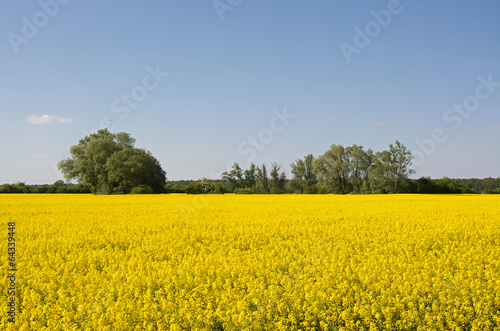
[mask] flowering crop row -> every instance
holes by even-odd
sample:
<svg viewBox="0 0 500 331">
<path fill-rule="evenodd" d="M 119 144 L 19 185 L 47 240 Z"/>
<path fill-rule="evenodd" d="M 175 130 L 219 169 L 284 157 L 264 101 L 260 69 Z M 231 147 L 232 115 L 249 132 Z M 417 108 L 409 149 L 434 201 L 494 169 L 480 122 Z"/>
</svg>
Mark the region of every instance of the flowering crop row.
<svg viewBox="0 0 500 331">
<path fill-rule="evenodd" d="M 500 197 L 463 195 L 451 196 L 409 195 L 363 196 L 305 195 L 233 195 L 211 196 L 200 202 L 199 197 L 183 195 L 126 196 L 59 195 L 0 195 L 1 244 L 3 249 L 0 268 L 7 271 L 7 223 L 16 222 L 16 291 L 17 313 L 15 324 L 8 321 L 7 299 L 0 306 L 0 329 L 11 330 L 458 330 L 500 330 Z M 5 276 L 0 284 L 1 298 L 6 298 L 8 280 Z"/>
</svg>

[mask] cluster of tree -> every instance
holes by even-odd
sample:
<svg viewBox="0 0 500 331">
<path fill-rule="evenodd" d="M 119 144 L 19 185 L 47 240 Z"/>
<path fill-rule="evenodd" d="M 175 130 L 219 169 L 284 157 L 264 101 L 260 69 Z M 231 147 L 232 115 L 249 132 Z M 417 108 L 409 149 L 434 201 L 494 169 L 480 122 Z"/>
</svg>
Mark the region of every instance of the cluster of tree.
<svg viewBox="0 0 500 331">
<path fill-rule="evenodd" d="M 402 144 L 397 141 L 389 146 L 389 150 L 375 153 L 371 149 L 366 150 L 361 146 L 354 145 L 349 147 L 344 147 L 340 145 L 333 145 L 322 155 L 316 158 L 310 154 L 301 159 L 296 160 L 291 166 L 292 178 L 288 180 L 280 165 L 276 163 L 272 164 L 268 175 L 266 165 L 257 166 L 252 163 L 249 169 L 244 170 L 235 162 L 231 171 L 224 172 L 222 179 L 229 192 L 259 193 L 263 194 L 296 193 L 336 193 L 340 194 L 357 193 L 392 193 L 408 191 L 408 176 L 414 173 L 410 168 L 412 159 L 411 152 Z"/>
<path fill-rule="evenodd" d="M 184 193 L 197 194 L 201 194 L 202 192 L 200 188 L 201 185 L 199 180 L 180 180 L 176 181 L 168 181 L 165 186 L 164 189 L 164 193 Z"/>
<path fill-rule="evenodd" d="M 435 194 L 447 194 L 470 193 L 477 193 L 460 184 L 455 180 L 446 177 L 441 179 L 431 179 L 428 177 L 422 177 L 417 180 L 411 180 L 408 182 L 408 186 L 410 193 Z"/>
<path fill-rule="evenodd" d="M 412 156 L 411 151 L 398 141 L 393 144 L 389 145 L 389 150 L 375 153 L 370 149 L 364 150 L 363 146 L 354 145 L 349 147 L 344 147 L 341 145 L 332 145 L 330 149 L 316 159 L 314 163 L 314 169 L 317 173 L 320 186 L 330 192 L 343 194 L 352 193 L 400 193 L 406 190 L 405 184 L 409 176 L 415 172 L 410 167 L 412 163 Z"/>
<path fill-rule="evenodd" d="M 50 185 L 27 185 L 23 182 L 12 184 L 4 184 L 0 186 L 0 193 L 91 193 L 90 188 L 81 184 L 66 184 L 61 180 L 57 180 L 54 184 Z"/>
<path fill-rule="evenodd" d="M 265 164 L 259 167 L 252 163 L 249 169 L 243 170 L 236 161 L 233 165 L 232 170 L 224 172 L 222 175 L 222 180 L 227 188 L 228 192 L 239 193 L 276 194 L 286 193 L 286 176 L 280 165 L 276 163 L 272 163 L 269 174 Z"/>
<path fill-rule="evenodd" d="M 103 129 L 80 140 L 78 145 L 70 147 L 70 157 L 60 162 L 58 167 L 68 181 L 75 180 L 84 185 L 90 187 L 93 194 L 158 193 L 162 193 L 166 182 L 166 174 L 157 159 L 152 156 L 147 150 L 134 148 L 135 140 L 128 134 L 123 132 L 115 134 Z"/>
<path fill-rule="evenodd" d="M 452 179 L 448 178 L 436 179 L 432 179 L 428 177 L 422 177 L 418 179 L 405 179 L 403 187 L 405 188 L 401 193 L 444 194 L 470 193 L 475 194 L 481 193 L 486 194 L 500 194 L 500 178 L 472 179 Z M 162 193 L 212 194 L 235 193 L 243 194 L 264 193 L 245 188 L 237 188 L 232 191 L 223 180 L 213 180 L 205 178 L 201 180 L 184 180 L 167 182 Z M 91 193 L 90 187 L 79 184 L 66 183 L 60 180 L 51 185 L 27 185 L 24 183 L 6 184 L 0 185 L 0 193 Z M 326 189 L 318 187 L 317 183 L 314 179 L 315 172 L 311 172 L 310 180 L 306 177 L 289 179 L 285 179 L 285 188 L 284 193 L 314 194 L 315 193 L 330 193 Z M 131 194 L 149 194 L 154 192 L 149 187 L 145 186 L 139 186 L 131 189 Z"/>
<path fill-rule="evenodd" d="M 260 166 L 251 163 L 249 169 L 242 169 L 238 163 L 234 163 L 231 170 L 224 172 L 220 180 L 203 179 L 199 181 L 188 181 L 166 182 L 166 175 L 159 163 L 147 150 L 134 147 L 135 140 L 125 132 L 114 134 L 104 129 L 82 139 L 70 149 L 70 156 L 57 165 L 68 181 L 75 180 L 80 184 L 66 184 L 62 181 L 58 181 L 52 185 L 36 185 L 28 186 L 23 183 L 0 185 L 0 193 L 62 193 L 133 194 L 168 193 L 208 194 L 236 193 L 245 194 L 270 194 L 293 193 L 303 194 L 326 193 L 349 194 L 390 193 L 500 193 L 500 179 L 464 179 L 454 180 L 447 178 L 436 180 L 424 177 L 417 180 L 408 178 L 415 172 L 411 169 L 413 155 L 399 140 L 389 145 L 389 149 L 377 153 L 357 145 L 346 147 L 339 145 L 333 145 L 323 154 L 317 157 L 309 154 L 291 164 L 292 179 L 287 179 L 285 172 L 280 164 L 273 162 L 269 168 L 264 164 Z"/>
<path fill-rule="evenodd" d="M 413 155 L 401 142 L 397 141 L 389 145 L 389 149 L 375 153 L 370 149 L 366 150 L 361 146 L 354 145 L 349 147 L 344 147 L 340 145 L 333 145 L 322 155 L 316 158 L 310 154 L 301 159 L 296 160 L 291 166 L 292 179 L 287 179 L 285 173 L 277 163 L 272 163 L 269 174 L 265 164 L 259 167 L 252 163 L 248 169 L 242 169 L 238 163 L 234 163 L 231 170 L 223 173 L 222 180 L 213 181 L 206 179 L 195 182 L 171 184 L 171 188 L 176 186 L 176 192 L 197 194 L 208 193 L 223 193 L 227 192 L 249 194 L 264 194 L 295 193 L 301 194 L 328 193 L 344 194 L 399 193 L 444 194 L 457 193 L 500 193 L 500 179 L 469 180 L 435 179 L 424 177 L 417 179 L 408 178 L 415 172 L 411 168 Z"/>
<path fill-rule="evenodd" d="M 484 179 L 457 179 L 453 180 L 456 185 L 460 185 L 465 187 L 472 192 L 476 193 L 491 194 L 500 194 L 500 178 L 493 178 L 489 177 Z"/>
</svg>

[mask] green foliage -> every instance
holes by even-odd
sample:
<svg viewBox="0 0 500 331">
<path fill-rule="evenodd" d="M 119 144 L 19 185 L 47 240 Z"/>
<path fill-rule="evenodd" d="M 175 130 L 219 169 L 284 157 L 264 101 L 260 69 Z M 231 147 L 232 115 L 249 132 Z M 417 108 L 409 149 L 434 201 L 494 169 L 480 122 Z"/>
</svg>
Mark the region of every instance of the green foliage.
<svg viewBox="0 0 500 331">
<path fill-rule="evenodd" d="M 63 194 L 67 193 L 67 190 L 65 186 L 61 186 L 56 188 L 56 193 L 63 193 Z"/>
<path fill-rule="evenodd" d="M 241 188 L 243 189 L 238 189 L 233 192 L 236 194 L 253 194 L 253 192 L 249 189 Z"/>
<path fill-rule="evenodd" d="M 389 149 L 375 153 L 370 149 L 364 150 L 363 146 L 354 145 L 347 147 L 340 145 L 333 145 L 322 155 L 316 158 L 311 153 L 291 164 L 292 179 L 288 180 L 280 164 L 273 163 L 269 174 L 265 164 L 259 167 L 251 163 L 248 169 L 242 169 L 238 163 L 234 163 L 231 170 L 224 172 L 220 180 L 203 179 L 198 181 L 176 181 L 166 182 L 166 175 L 158 161 L 147 150 L 134 148 L 135 140 L 126 133 L 114 134 L 105 129 L 81 139 L 77 145 L 70 147 L 71 157 L 61 161 L 58 166 L 68 180 L 77 180 L 79 184 L 67 184 L 60 180 L 51 185 L 28 185 L 24 183 L 6 184 L 0 185 L 0 193 L 59 193 L 132 194 L 160 193 L 217 194 L 230 192 L 240 194 L 280 194 L 284 193 L 317 194 L 335 193 L 340 194 L 407 193 L 445 194 L 472 193 L 500 194 L 500 178 L 470 179 L 431 179 L 423 176 L 417 180 L 408 178 L 415 172 L 411 168 L 413 157 L 411 152 L 399 141 L 389 145 Z"/>
<path fill-rule="evenodd" d="M 318 173 L 314 169 L 314 164 L 315 160 L 313 154 L 307 154 L 302 161 L 302 159 L 298 159 L 290 165 L 293 177 L 290 181 L 287 189 L 291 192 L 300 193 L 300 194 L 313 191 L 313 187 L 317 184 L 318 180 Z"/>
<path fill-rule="evenodd" d="M 256 184 L 256 176 L 257 178 L 256 170 L 256 166 L 252 163 L 251 162 L 250 168 L 244 171 L 244 187 L 248 188 L 253 192 L 255 192 Z"/>
<path fill-rule="evenodd" d="M 264 164 L 259 168 L 258 166 L 256 170 L 257 171 L 256 180 L 256 186 L 255 193 L 264 194 L 269 194 L 270 192 L 270 183 L 265 164 Z"/>
<path fill-rule="evenodd" d="M 195 182 L 189 184 L 185 190 L 186 193 L 191 194 L 221 194 L 225 193 L 225 190 L 223 186 L 218 182 L 207 178 L 203 178 L 202 180 Z"/>
<path fill-rule="evenodd" d="M 270 193 L 273 194 L 282 194 L 286 192 L 282 189 L 277 187 L 271 187 L 271 189 Z"/>
<path fill-rule="evenodd" d="M 83 185 L 89 186 L 93 194 L 129 194 L 134 187 L 145 185 L 150 187 L 154 193 L 162 193 L 166 180 L 166 175 L 158 161 L 147 150 L 134 148 L 135 140 L 126 133 L 120 133 L 114 134 L 105 129 L 81 139 L 78 144 L 70 148 L 71 157 L 61 161 L 57 166 L 65 176 L 67 180 L 76 180 Z"/>
<path fill-rule="evenodd" d="M 8 184 L 4 184 L 0 186 L 0 193 L 35 193 L 39 194 L 48 193 L 90 193 L 90 188 L 80 184 L 66 184 L 61 180 L 57 180 L 54 184 L 50 185 L 27 185 L 24 183 Z"/>
<path fill-rule="evenodd" d="M 314 163 L 314 170 L 318 175 L 319 183 L 320 187 L 332 193 L 346 194 L 351 192 L 360 193 L 366 185 L 365 182 L 367 181 L 369 168 L 372 163 L 372 151 L 365 152 L 361 146 L 354 145 L 354 146 L 345 148 L 341 145 L 331 145 L 330 149 L 316 159 Z"/>
<path fill-rule="evenodd" d="M 473 178 L 471 179 L 455 179 L 454 181 L 455 185 L 458 185 L 468 190 L 476 193 L 491 194 L 500 194 L 500 178 L 494 178 L 488 177 L 490 178 L 480 179 Z"/>
<path fill-rule="evenodd" d="M 317 186 L 315 185 L 311 186 L 307 186 L 304 191 L 305 194 L 318 194 L 319 192 L 319 190 Z"/>
<path fill-rule="evenodd" d="M 18 193 L 17 190 L 15 186 L 10 184 L 4 184 L 0 186 L 0 193 Z"/>
<path fill-rule="evenodd" d="M 422 177 L 415 181 L 416 188 L 416 192 L 424 194 L 449 194 L 470 193 L 474 193 L 473 191 L 462 185 L 458 182 L 448 178 L 438 179 L 433 180 L 427 177 Z M 480 193 L 479 191 L 475 193 Z"/>
<path fill-rule="evenodd" d="M 170 184 L 166 184 L 164 189 L 164 193 L 168 193 L 166 194 L 173 193 L 186 193 L 186 192 L 185 188 L 177 187 Z"/>
<path fill-rule="evenodd" d="M 317 173 L 320 187 L 328 192 L 341 194 L 354 193 L 358 194 L 363 193 L 382 193 L 405 192 L 411 191 L 415 189 L 408 180 L 409 175 L 415 173 L 411 168 L 412 155 L 410 151 L 402 144 L 397 140 L 394 145 L 389 145 L 389 150 L 384 151 L 374 154 L 371 149 L 365 151 L 362 146 L 355 145 L 348 147 L 344 147 L 341 145 L 333 145 L 322 155 L 317 158 L 314 163 L 314 169 Z M 293 170 L 300 169 L 300 162 L 297 163 Z M 298 184 L 292 183 L 292 185 L 299 186 Z"/>
<path fill-rule="evenodd" d="M 271 176 L 270 185 L 270 193 L 273 194 L 280 194 L 285 193 L 286 185 L 286 175 L 284 171 L 281 171 L 281 165 L 277 164 L 278 163 L 273 163 L 271 167 L 270 178 Z"/>
<path fill-rule="evenodd" d="M 130 192 L 130 194 L 153 194 L 154 192 L 152 188 L 146 185 L 142 185 L 134 187 L 133 187 Z"/>
<path fill-rule="evenodd" d="M 370 191 L 373 193 L 403 193 L 413 189 L 409 186 L 408 177 L 416 172 L 411 168 L 413 156 L 410 150 L 400 142 L 396 140 L 395 144 L 389 145 L 389 149 L 375 154 L 373 165 L 369 168 L 368 179 L 369 177 Z"/>
<path fill-rule="evenodd" d="M 231 171 L 223 172 L 222 179 L 229 192 L 235 193 L 242 189 L 248 190 L 252 193 L 257 193 L 266 194 L 270 193 L 271 180 L 268 177 L 266 166 L 262 165 L 260 168 L 251 163 L 249 169 L 243 170 L 236 161 L 232 167 Z"/>
<path fill-rule="evenodd" d="M 226 184 L 229 188 L 230 191 L 233 192 L 237 189 L 245 187 L 245 183 L 243 171 L 237 162 L 234 162 L 233 166 L 231 171 L 227 171 L 222 174 L 222 179 Z"/>
</svg>

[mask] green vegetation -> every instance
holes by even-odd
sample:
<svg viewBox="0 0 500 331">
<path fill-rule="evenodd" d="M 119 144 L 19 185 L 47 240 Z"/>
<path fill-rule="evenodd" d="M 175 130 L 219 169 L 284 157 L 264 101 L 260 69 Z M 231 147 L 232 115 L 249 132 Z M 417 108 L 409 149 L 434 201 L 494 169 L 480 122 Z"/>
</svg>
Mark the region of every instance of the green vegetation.
<svg viewBox="0 0 500 331">
<path fill-rule="evenodd" d="M 61 180 L 57 180 L 54 184 L 50 185 L 27 185 L 24 183 L 6 184 L 0 185 L 0 193 L 91 193 L 90 187 L 79 184 L 66 184 Z"/>
<path fill-rule="evenodd" d="M 444 194 L 467 193 L 500 194 L 500 178 L 472 179 L 432 179 L 425 176 L 415 180 L 408 177 L 415 173 L 411 168 L 413 155 L 399 140 L 390 145 L 388 150 L 374 153 L 371 149 L 365 150 L 363 146 L 354 145 L 349 147 L 334 144 L 323 154 L 316 158 L 309 154 L 291 164 L 292 178 L 288 179 L 280 164 L 273 162 L 269 168 L 264 163 L 260 166 L 251 163 L 248 169 L 242 169 L 238 163 L 234 163 L 231 170 L 224 172 L 221 179 L 214 180 L 205 178 L 200 180 L 166 181 L 166 175 L 158 161 L 147 150 L 134 148 L 135 141 L 127 132 L 114 134 L 105 129 L 86 137 L 70 149 L 71 157 L 61 161 L 58 166 L 68 181 L 77 180 L 79 184 L 66 184 L 60 180 L 51 185 L 26 185 L 22 183 L 0 185 L 0 193 L 74 193 L 119 194 L 184 193 L 193 194 L 222 194 L 226 193 L 247 194 L 280 194 L 284 193 L 307 194 L 325 193 L 346 194 L 375 194 L 398 193 Z"/>
<path fill-rule="evenodd" d="M 148 187 L 153 193 L 162 193 L 166 180 L 166 174 L 161 167 L 159 162 L 147 150 L 134 148 L 135 139 L 125 132 L 115 134 L 103 129 L 80 140 L 79 144 L 70 148 L 71 157 L 59 162 L 58 167 L 68 181 L 75 179 L 80 183 L 89 187 L 94 194 L 122 194 L 131 193 L 136 186 L 143 188 L 135 191 L 149 191 L 144 186 Z"/>
</svg>

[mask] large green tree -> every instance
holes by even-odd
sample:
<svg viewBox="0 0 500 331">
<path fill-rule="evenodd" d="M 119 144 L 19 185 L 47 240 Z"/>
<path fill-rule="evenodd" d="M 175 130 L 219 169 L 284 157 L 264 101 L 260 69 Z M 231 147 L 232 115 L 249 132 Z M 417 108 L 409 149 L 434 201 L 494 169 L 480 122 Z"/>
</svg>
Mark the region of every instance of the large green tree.
<svg viewBox="0 0 500 331">
<path fill-rule="evenodd" d="M 395 144 L 390 144 L 389 149 L 375 154 L 374 160 L 374 164 L 370 169 L 370 186 L 373 193 L 401 192 L 401 185 L 407 180 L 409 176 L 416 172 L 411 168 L 413 156 L 410 150 L 403 144 L 396 140 Z"/>
<path fill-rule="evenodd" d="M 68 181 L 75 180 L 90 187 L 94 194 L 121 194 L 130 193 L 133 187 L 146 186 L 151 188 L 154 193 L 161 193 L 166 182 L 166 174 L 157 159 L 153 157 L 148 150 L 134 148 L 135 140 L 128 134 L 123 132 L 119 133 L 112 133 L 105 128 L 80 140 L 78 144 L 70 148 L 70 157 L 61 161 L 57 166 Z"/>
<path fill-rule="evenodd" d="M 369 177 L 369 170 L 372 166 L 373 162 L 373 151 L 370 149 L 365 151 L 362 146 L 355 145 L 348 147 L 344 147 L 341 145 L 331 145 L 330 149 L 314 161 L 314 170 L 317 172 L 320 185 L 329 192 L 339 193 L 343 194 L 350 193 L 364 193 L 368 191 L 369 185 L 368 179 Z"/>
<path fill-rule="evenodd" d="M 320 185 L 330 191 L 343 194 L 348 193 L 348 183 L 351 166 L 350 163 L 350 157 L 348 151 L 341 145 L 333 145 L 325 153 L 317 158 L 314 164 L 314 171 L 317 172 Z"/>
<path fill-rule="evenodd" d="M 373 163 L 373 151 L 369 148 L 366 152 L 363 148 L 363 146 L 354 145 L 349 147 L 346 147 L 346 151 L 349 155 L 350 177 L 349 183 L 353 193 L 364 193 L 368 191 L 369 183 L 369 170 Z"/>
</svg>

